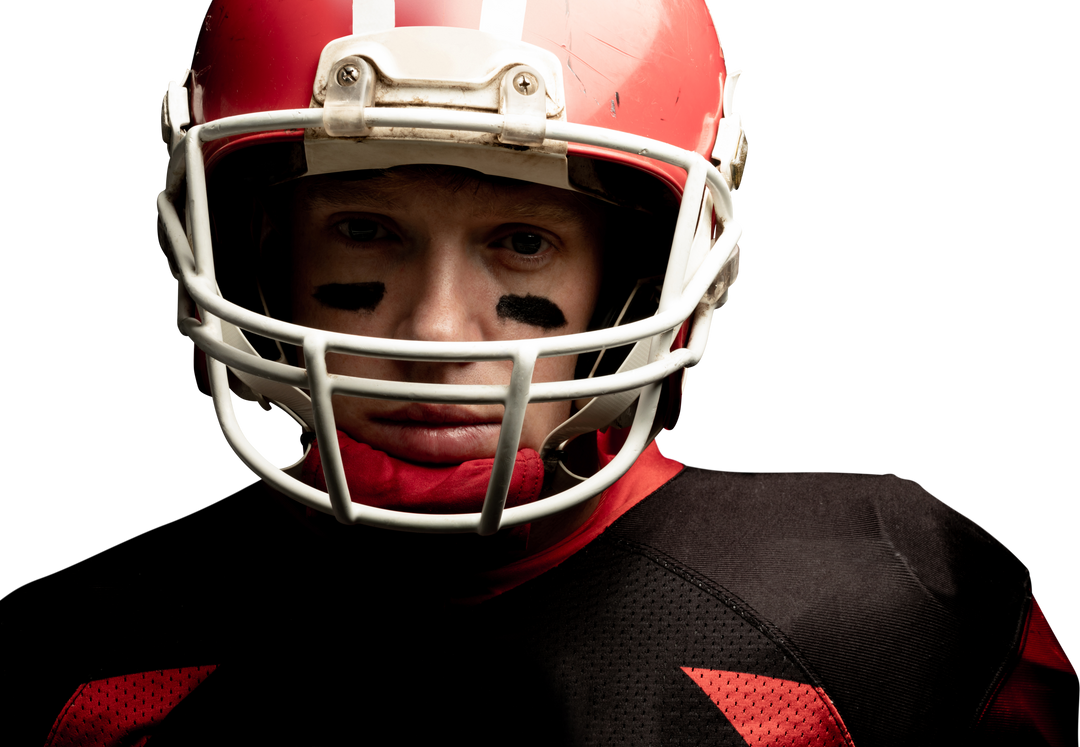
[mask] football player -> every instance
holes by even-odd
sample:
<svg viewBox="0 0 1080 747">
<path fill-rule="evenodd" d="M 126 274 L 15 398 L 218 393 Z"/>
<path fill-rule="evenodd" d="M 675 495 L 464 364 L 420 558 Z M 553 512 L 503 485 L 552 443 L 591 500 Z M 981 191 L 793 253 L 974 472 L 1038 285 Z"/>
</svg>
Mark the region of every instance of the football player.
<svg viewBox="0 0 1080 747">
<path fill-rule="evenodd" d="M 1065 744 L 1076 737 L 1076 677 L 1032 598 L 1025 568 L 985 533 L 904 480 L 848 475 L 736 475 L 684 468 L 659 454 L 652 439 L 679 419 L 683 370 L 700 360 L 712 319 L 738 274 L 740 228 L 731 203 L 748 155 L 729 75 L 705 4 L 648 2 L 610 8 L 603 3 L 362 1 L 255 4 L 225 0 L 210 6 L 187 79 L 166 93 L 161 129 L 171 155 L 158 235 L 180 289 L 178 326 L 194 342 L 196 378 L 214 403 L 225 437 L 262 481 L 203 512 L 145 535 L 8 598 L 7 634 L 54 640 L 53 667 L 27 657 L 8 675 L 23 684 L 14 727 L 30 741 L 79 744 L 424 742 L 458 736 L 472 743 L 654 743 L 878 745 L 943 742 Z M 307 449 L 301 463 L 279 470 L 250 445 L 231 410 L 233 394 L 290 413 Z M 635 84 L 645 76 L 668 83 L 672 97 Z M 80 610 L 78 638 L 62 612 Z"/>
</svg>

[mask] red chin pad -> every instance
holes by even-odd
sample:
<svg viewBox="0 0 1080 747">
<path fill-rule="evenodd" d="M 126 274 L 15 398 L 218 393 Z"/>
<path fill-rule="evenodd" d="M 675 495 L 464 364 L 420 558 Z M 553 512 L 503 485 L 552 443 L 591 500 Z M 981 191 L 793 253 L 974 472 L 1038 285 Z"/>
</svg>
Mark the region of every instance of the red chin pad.
<svg viewBox="0 0 1080 747">
<path fill-rule="evenodd" d="M 480 512 L 494 463 L 492 458 L 473 460 L 453 465 L 423 465 L 401 460 L 355 440 L 339 430 L 337 434 L 346 479 L 353 502 L 376 507 L 420 513 L 443 514 Z M 526 448 L 518 452 L 506 503 L 507 508 L 527 504 L 539 498 L 544 478 L 544 464 L 536 451 Z M 311 448 L 302 466 L 302 480 L 318 489 L 327 490 L 319 449 Z"/>
</svg>

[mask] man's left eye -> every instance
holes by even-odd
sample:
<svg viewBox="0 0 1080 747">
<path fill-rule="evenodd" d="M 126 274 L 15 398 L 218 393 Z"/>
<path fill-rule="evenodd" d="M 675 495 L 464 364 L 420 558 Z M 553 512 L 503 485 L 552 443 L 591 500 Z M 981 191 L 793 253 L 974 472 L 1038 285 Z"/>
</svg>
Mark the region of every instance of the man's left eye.
<svg viewBox="0 0 1080 747">
<path fill-rule="evenodd" d="M 378 222 L 366 219 L 348 219 L 337 224 L 337 230 L 344 236 L 353 241 L 364 242 L 384 238 L 390 234 Z"/>
<path fill-rule="evenodd" d="M 518 232 L 510 235 L 501 242 L 503 246 L 511 249 L 518 254 L 527 255 L 534 255 L 546 248 L 549 244 L 543 237 L 537 234 L 528 232 Z"/>
</svg>

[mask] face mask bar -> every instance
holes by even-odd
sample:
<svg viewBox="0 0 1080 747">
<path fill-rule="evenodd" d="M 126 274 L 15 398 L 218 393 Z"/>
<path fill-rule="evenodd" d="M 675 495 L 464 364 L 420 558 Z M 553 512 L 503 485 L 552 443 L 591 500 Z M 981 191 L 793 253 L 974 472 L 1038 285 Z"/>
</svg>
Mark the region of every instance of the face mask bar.
<svg viewBox="0 0 1080 747">
<path fill-rule="evenodd" d="M 215 279 L 202 147 L 206 142 L 243 134 L 323 127 L 324 110 L 316 108 L 235 116 L 191 128 L 172 155 L 166 187 L 157 201 L 179 287 L 178 327 L 207 354 L 213 401 L 225 437 L 238 456 L 273 488 L 314 509 L 332 514 L 341 522 L 417 532 L 489 534 L 559 513 L 591 498 L 621 478 L 648 445 L 664 378 L 701 360 L 714 310 L 737 273 L 740 227 L 733 218 L 728 186 L 718 170 L 699 154 L 649 139 L 592 126 L 551 121 L 546 126 L 545 138 L 629 152 L 685 168 L 687 176 L 658 310 L 654 316 L 619 327 L 553 337 L 502 341 L 424 342 L 374 338 L 312 329 L 264 316 L 222 298 Z M 420 514 L 373 507 L 351 502 L 339 451 L 331 399 L 336 394 L 402 401 L 469 404 L 502 404 L 504 412 L 492 473 L 481 513 Z M 598 472 L 565 491 L 507 510 L 505 503 L 528 403 L 572 400 L 638 391 L 638 408 L 622 450 Z M 310 391 L 311 414 L 284 408 L 316 432 L 329 493 L 307 485 L 269 462 L 249 443 L 239 427 L 232 407 L 228 368 L 268 382 L 270 390 L 289 391 L 294 401 Z M 331 375 L 326 369 L 326 355 L 331 352 L 379 358 L 419 361 L 511 361 L 513 367 L 509 385 L 420 384 Z M 592 379 L 532 383 L 537 358 L 578 354 L 631 343 L 649 346 L 646 364 Z M 370 127 L 407 127 L 498 133 L 504 128 L 502 115 L 441 109 L 367 108 L 362 115 Z M 303 349 L 307 369 L 264 359 L 238 341 L 236 327 Z M 670 350 L 679 327 L 692 316 L 692 330 L 685 348 Z M 173 203 L 186 190 L 186 226 Z M 712 240 L 714 211 L 725 227 L 719 238 Z"/>
</svg>

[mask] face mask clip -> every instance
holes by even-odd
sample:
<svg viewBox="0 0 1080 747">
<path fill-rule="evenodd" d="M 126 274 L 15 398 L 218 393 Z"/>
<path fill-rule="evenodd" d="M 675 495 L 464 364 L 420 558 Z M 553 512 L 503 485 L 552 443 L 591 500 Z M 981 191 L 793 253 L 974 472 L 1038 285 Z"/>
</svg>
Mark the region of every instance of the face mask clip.
<svg viewBox="0 0 1080 747">
<path fill-rule="evenodd" d="M 335 137 L 365 137 L 372 131 L 365 121 L 365 109 L 373 104 L 375 89 L 375 73 L 370 63 L 358 56 L 349 56 L 340 61 L 332 70 L 325 91 L 325 96 L 323 120 L 326 134 Z"/>
</svg>

